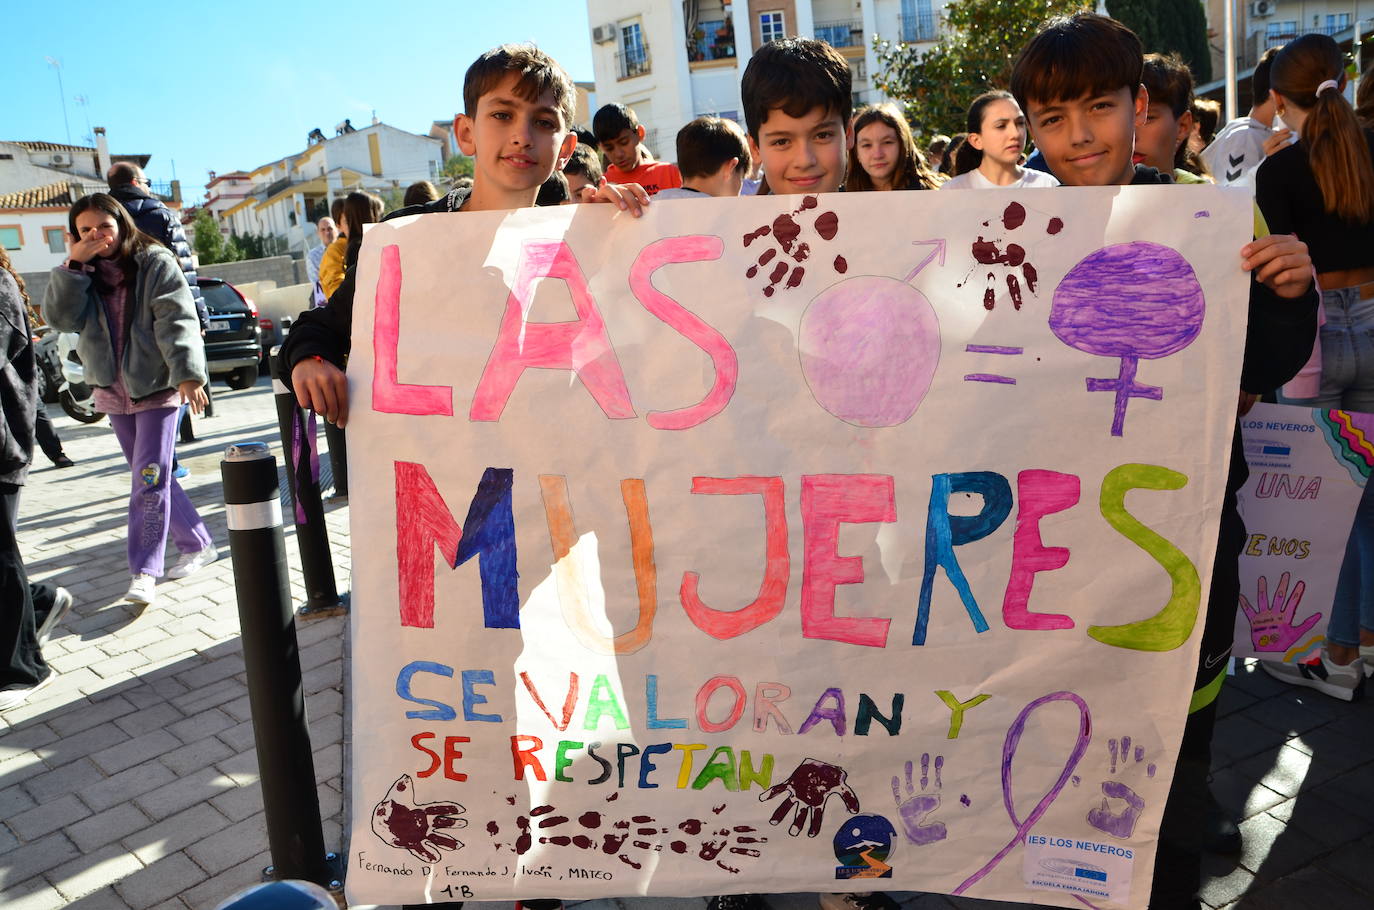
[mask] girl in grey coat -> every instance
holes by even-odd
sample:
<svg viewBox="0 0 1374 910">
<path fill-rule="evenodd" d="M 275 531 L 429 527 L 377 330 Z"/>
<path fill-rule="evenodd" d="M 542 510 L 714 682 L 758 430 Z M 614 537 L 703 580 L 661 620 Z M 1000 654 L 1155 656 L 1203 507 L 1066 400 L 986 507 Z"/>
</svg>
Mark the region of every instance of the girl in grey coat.
<svg viewBox="0 0 1374 910">
<path fill-rule="evenodd" d="M 95 386 L 96 406 L 108 415 L 133 474 L 128 521 L 128 554 L 132 582 L 126 599 L 143 605 L 153 602 L 155 580 L 163 575 L 165 546 L 169 532 L 182 557 L 168 573 L 173 579 L 188 576 L 216 558 L 217 552 L 208 531 L 170 469 L 180 403 L 187 402 L 197 414 L 205 407 L 207 377 L 203 344 L 192 296 L 175 256 L 154 239 L 138 231 L 123 205 L 107 194 L 97 193 L 80 198 L 69 211 L 69 259 L 53 271 L 43 304 L 44 319 L 57 330 L 79 333 L 78 350 L 89 383 Z"/>
</svg>

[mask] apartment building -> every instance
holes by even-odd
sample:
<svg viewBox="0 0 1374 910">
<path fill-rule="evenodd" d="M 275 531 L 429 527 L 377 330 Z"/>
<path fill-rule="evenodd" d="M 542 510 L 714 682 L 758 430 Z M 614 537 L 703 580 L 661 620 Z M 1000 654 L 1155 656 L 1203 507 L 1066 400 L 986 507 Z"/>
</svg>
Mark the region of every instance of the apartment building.
<svg viewBox="0 0 1374 910">
<path fill-rule="evenodd" d="M 1239 4 L 1238 35 L 1241 45 L 1242 68 L 1251 68 L 1268 47 L 1281 46 L 1300 35 L 1315 32 L 1331 36 L 1339 41 L 1350 38 L 1356 21 L 1374 19 L 1374 0 L 1343 0 L 1248 0 Z"/>
<path fill-rule="evenodd" d="M 646 143 L 655 155 L 672 160 L 677 129 L 698 115 L 714 114 L 744 122 L 738 84 L 754 49 L 775 38 L 798 35 L 830 42 L 851 64 L 855 105 L 887 100 L 872 82 L 878 65 L 872 45 L 873 36 L 919 44 L 931 44 L 939 37 L 944 0 L 669 0 L 588 0 L 597 103 L 623 103 L 634 109 L 646 130 Z"/>
<path fill-rule="evenodd" d="M 423 179 L 433 179 L 442 166 L 443 143 L 439 138 L 411 133 L 375 120 L 371 126 L 339 132 L 335 137 L 314 139 L 304 151 L 266 163 L 248 172 L 238 171 L 213 178 L 207 186 L 207 206 L 216 216 L 224 233 L 278 237 L 285 241 L 281 253 L 303 253 L 316 244 L 314 222 L 328 213 L 331 200 L 356 189 L 375 193 L 402 187 Z"/>
</svg>

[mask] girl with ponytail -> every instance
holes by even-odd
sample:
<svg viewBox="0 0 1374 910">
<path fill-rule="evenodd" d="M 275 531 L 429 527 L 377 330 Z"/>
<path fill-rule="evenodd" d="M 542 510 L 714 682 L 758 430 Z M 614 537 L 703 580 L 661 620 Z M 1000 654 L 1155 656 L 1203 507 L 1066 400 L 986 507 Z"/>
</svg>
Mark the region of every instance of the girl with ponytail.
<svg viewBox="0 0 1374 910">
<path fill-rule="evenodd" d="M 1059 186 L 1058 180 L 1048 173 L 1022 167 L 1020 162 L 1027 141 L 1027 129 L 1025 117 L 1014 97 L 1007 91 L 990 91 L 973 99 L 967 113 L 967 137 L 954 155 L 953 172 L 956 176 L 944 184 L 942 189 L 985 189 Z"/>
<path fill-rule="evenodd" d="M 1270 92 L 1279 113 L 1300 139 L 1268 157 L 1256 172 L 1256 200 L 1273 234 L 1294 234 L 1308 245 L 1322 295 L 1326 322 L 1320 331 L 1321 387 L 1315 396 L 1282 399 L 1286 404 L 1374 412 L 1374 132 L 1364 129 L 1343 93 L 1346 85 L 1343 54 L 1329 36 L 1308 33 L 1285 46 L 1273 60 Z M 1318 662 L 1301 665 L 1262 660 L 1263 669 L 1281 679 L 1351 701 L 1360 691 L 1367 666 L 1374 669 L 1374 483 L 1366 486 L 1341 567 L 1327 634 L 1327 647 Z"/>
</svg>

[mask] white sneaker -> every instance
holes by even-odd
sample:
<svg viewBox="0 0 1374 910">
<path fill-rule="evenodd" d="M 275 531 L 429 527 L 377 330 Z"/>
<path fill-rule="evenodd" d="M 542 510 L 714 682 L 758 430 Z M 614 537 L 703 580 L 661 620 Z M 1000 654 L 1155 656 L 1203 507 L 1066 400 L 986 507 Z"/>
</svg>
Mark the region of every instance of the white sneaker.
<svg viewBox="0 0 1374 910">
<path fill-rule="evenodd" d="M 1263 670 L 1275 678 L 1290 684 L 1309 687 L 1341 700 L 1352 701 L 1362 696 L 1364 678 L 1363 669 L 1359 660 L 1347 665 L 1339 665 L 1331 662 L 1324 650 L 1316 661 L 1309 663 L 1286 663 L 1270 660 L 1261 660 L 1260 665 Z"/>
<path fill-rule="evenodd" d="M 40 646 L 46 642 L 56 625 L 67 613 L 73 605 L 73 598 L 69 591 L 62 587 L 56 587 L 53 604 L 49 612 L 37 629 L 37 636 Z"/>
<path fill-rule="evenodd" d="M 0 711 L 16 707 L 22 704 L 54 679 L 58 673 L 50 668 L 50 673 L 45 679 L 32 686 L 23 687 L 23 686 L 0 690 Z"/>
<path fill-rule="evenodd" d="M 1363 664 L 1363 670 L 1366 678 L 1374 677 L 1374 645 L 1360 645 L 1360 653 Z"/>
<path fill-rule="evenodd" d="M 125 598 L 129 602 L 146 605 L 153 603 L 155 596 L 155 588 L 156 580 L 153 576 L 146 574 L 139 574 L 132 577 L 132 581 Z"/>
<path fill-rule="evenodd" d="M 188 577 L 207 565 L 217 560 L 218 554 L 216 546 L 212 543 L 206 547 L 194 553 L 183 553 L 177 563 L 167 572 L 169 578 L 177 579 Z"/>
</svg>

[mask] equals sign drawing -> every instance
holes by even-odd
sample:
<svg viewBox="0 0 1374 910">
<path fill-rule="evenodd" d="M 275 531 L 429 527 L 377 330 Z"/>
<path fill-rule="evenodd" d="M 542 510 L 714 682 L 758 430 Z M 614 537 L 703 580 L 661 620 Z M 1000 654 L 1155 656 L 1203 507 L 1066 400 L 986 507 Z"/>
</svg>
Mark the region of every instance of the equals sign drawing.
<svg viewBox="0 0 1374 910">
<path fill-rule="evenodd" d="M 1007 346 L 968 344 L 965 349 L 967 353 L 1017 356 L 1024 353 L 1024 348 Z M 970 373 L 963 377 L 965 381 L 1012 385 L 1016 384 L 1016 378 L 993 373 Z"/>
</svg>

